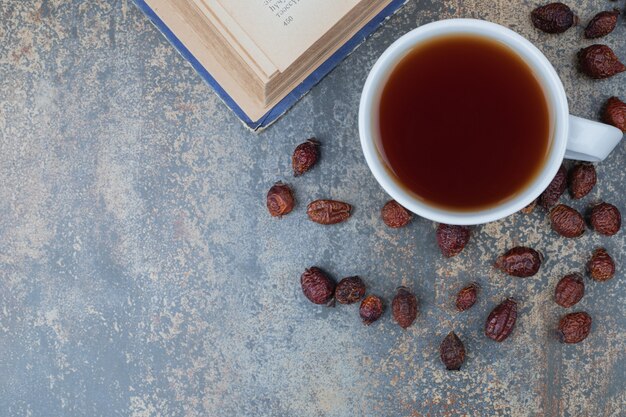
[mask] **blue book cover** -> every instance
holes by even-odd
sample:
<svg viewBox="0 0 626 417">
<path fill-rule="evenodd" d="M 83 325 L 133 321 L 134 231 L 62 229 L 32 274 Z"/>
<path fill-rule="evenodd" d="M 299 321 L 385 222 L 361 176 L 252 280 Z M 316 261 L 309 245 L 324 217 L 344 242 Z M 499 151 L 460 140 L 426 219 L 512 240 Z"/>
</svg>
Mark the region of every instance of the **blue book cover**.
<svg viewBox="0 0 626 417">
<path fill-rule="evenodd" d="M 383 21 L 398 10 L 408 0 L 394 0 L 343 45 L 328 59 L 323 63 L 286 96 L 259 119 L 254 121 L 246 114 L 199 61 L 194 56 L 160 18 L 144 0 L 133 0 L 136 5 L 177 50 L 192 66 L 205 81 L 210 85 L 229 108 L 252 130 L 259 131 L 273 123 L 290 108 L 371 34 L 378 28 Z"/>
</svg>

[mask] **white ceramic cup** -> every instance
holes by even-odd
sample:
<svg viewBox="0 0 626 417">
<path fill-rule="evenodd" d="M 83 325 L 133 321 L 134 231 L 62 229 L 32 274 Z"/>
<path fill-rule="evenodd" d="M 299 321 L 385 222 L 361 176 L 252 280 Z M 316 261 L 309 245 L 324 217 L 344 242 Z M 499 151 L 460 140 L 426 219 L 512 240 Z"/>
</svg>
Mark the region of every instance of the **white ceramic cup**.
<svg viewBox="0 0 626 417">
<path fill-rule="evenodd" d="M 588 161 L 600 161 L 607 157 L 623 136 L 621 130 L 605 124 L 569 115 L 568 103 L 563 85 L 555 70 L 546 57 L 529 41 L 515 32 L 498 24 L 472 19 L 450 19 L 427 24 L 411 31 L 397 40 L 385 51 L 372 68 L 363 89 L 359 111 L 359 129 L 362 148 L 367 162 L 374 176 L 388 194 L 407 209 L 421 216 L 437 222 L 460 225 L 475 225 L 497 220 L 519 211 L 539 196 L 555 176 L 564 158 Z M 469 34 L 483 36 L 504 44 L 517 53 L 532 69 L 544 90 L 550 112 L 552 131 L 551 149 L 542 169 L 534 181 L 514 197 L 496 206 L 477 211 L 455 211 L 443 209 L 429 204 L 400 186 L 389 172 L 379 153 L 377 145 L 379 133 L 379 104 L 386 81 L 396 65 L 414 48 L 427 40 L 452 34 Z"/>
</svg>

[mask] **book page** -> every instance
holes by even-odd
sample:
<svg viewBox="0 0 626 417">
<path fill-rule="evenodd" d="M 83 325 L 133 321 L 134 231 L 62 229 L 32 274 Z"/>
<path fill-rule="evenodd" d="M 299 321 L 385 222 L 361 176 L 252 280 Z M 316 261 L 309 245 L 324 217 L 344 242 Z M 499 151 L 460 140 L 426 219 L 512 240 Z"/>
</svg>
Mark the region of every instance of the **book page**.
<svg viewBox="0 0 626 417">
<path fill-rule="evenodd" d="M 214 3 L 216 12 L 221 9 L 227 13 L 264 53 L 267 58 L 282 72 L 297 59 L 344 16 L 364 0 L 203 0 L 209 4 Z"/>
<path fill-rule="evenodd" d="M 206 0 L 187 0 L 187 2 L 195 6 L 198 10 L 211 24 L 229 44 L 230 46 L 250 67 L 260 71 L 265 78 L 270 78 L 279 70 L 267 57 L 232 18 L 222 9 L 215 9 L 216 4 L 210 6 Z"/>
</svg>

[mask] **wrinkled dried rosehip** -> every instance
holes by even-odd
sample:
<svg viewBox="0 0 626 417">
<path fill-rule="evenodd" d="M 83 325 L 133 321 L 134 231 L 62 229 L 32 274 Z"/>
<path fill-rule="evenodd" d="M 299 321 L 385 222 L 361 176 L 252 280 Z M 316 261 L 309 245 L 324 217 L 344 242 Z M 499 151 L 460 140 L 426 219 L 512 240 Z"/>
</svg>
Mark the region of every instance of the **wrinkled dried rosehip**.
<svg viewBox="0 0 626 417">
<path fill-rule="evenodd" d="M 548 186 L 539 197 L 538 203 L 545 209 L 548 209 L 555 205 L 567 187 L 567 172 L 564 166 L 562 164 L 557 173 L 551 182 Z"/>
<path fill-rule="evenodd" d="M 570 344 L 574 343 L 578 343 L 586 339 L 590 332 L 592 323 L 592 318 L 587 312 L 574 312 L 563 316 L 560 320 L 558 328 L 558 332 L 561 342 Z"/>
<path fill-rule="evenodd" d="M 578 55 L 581 70 L 590 77 L 596 79 L 603 79 L 608 78 L 622 72 L 626 71 L 626 66 L 622 63 L 620 61 L 611 48 L 605 45 L 596 44 L 585 48 L 581 49 Z"/>
<path fill-rule="evenodd" d="M 577 24 L 578 19 L 567 5 L 559 2 L 555 2 L 534 9 L 531 13 L 531 19 L 535 27 L 545 32 L 553 34 L 564 32 L 571 27 Z"/>
<path fill-rule="evenodd" d="M 381 317 L 384 310 L 383 302 L 380 298 L 374 295 L 368 295 L 361 303 L 359 311 L 360 316 L 364 324 L 369 325 L 377 320 Z"/>
<path fill-rule="evenodd" d="M 462 342 L 452 330 L 442 342 L 440 346 L 440 357 L 443 364 L 445 365 L 447 370 L 459 370 L 463 364 L 465 359 L 465 348 Z"/>
<path fill-rule="evenodd" d="M 395 228 L 400 228 L 405 226 L 412 220 L 412 215 L 409 211 L 394 200 L 389 200 L 383 207 L 381 211 L 381 215 L 384 222 L 388 227 Z"/>
<path fill-rule="evenodd" d="M 417 297 L 407 288 L 402 286 L 397 288 L 397 292 L 392 302 L 392 312 L 394 320 L 404 329 L 408 328 L 413 323 L 417 316 Z"/>
<path fill-rule="evenodd" d="M 626 104 L 617 97 L 612 97 L 607 100 L 606 106 L 605 104 L 603 115 L 603 119 L 605 122 L 614 126 L 626 133 Z"/>
<path fill-rule="evenodd" d="M 614 277 L 615 271 L 615 264 L 612 258 L 604 248 L 598 248 L 593 253 L 587 264 L 587 270 L 592 279 L 596 281 L 606 281 Z"/>
<path fill-rule="evenodd" d="M 618 9 L 614 9 L 613 11 L 603 11 L 595 15 L 589 23 L 586 28 L 584 32 L 585 37 L 590 39 L 594 38 L 598 38 L 606 35 L 610 33 L 616 28 L 617 18 L 620 13 Z"/>
<path fill-rule="evenodd" d="M 324 271 L 317 267 L 311 267 L 304 272 L 301 276 L 301 285 L 303 293 L 309 300 L 315 304 L 324 304 L 329 305 L 332 301 L 335 288 L 335 281 L 327 275 Z"/>
<path fill-rule="evenodd" d="M 477 299 L 478 292 L 479 286 L 475 283 L 471 283 L 471 284 L 460 290 L 457 295 L 455 303 L 457 310 L 462 312 L 467 310 L 472 307 L 475 303 Z"/>
<path fill-rule="evenodd" d="M 469 228 L 465 226 L 451 225 L 441 223 L 436 230 L 436 237 L 438 245 L 442 253 L 446 257 L 453 257 L 459 254 L 467 244 L 470 238 L 471 233 Z"/>
<path fill-rule="evenodd" d="M 594 230 L 603 235 L 610 236 L 614 235 L 621 229 L 621 214 L 618 208 L 610 203 L 603 202 L 594 206 L 591 211 L 590 220 L 592 226 Z"/>
<path fill-rule="evenodd" d="M 515 325 L 517 316 L 517 303 L 510 299 L 506 299 L 506 300 L 494 308 L 487 318 L 485 329 L 485 335 L 496 342 L 502 342 L 511 334 Z"/>
<path fill-rule="evenodd" d="M 559 204 L 550 211 L 550 216 L 551 226 L 553 230 L 562 236 L 569 238 L 573 238 L 581 236 L 585 230 L 585 224 L 583 216 L 576 210 L 563 204 Z"/>
<path fill-rule="evenodd" d="M 571 307 L 580 301 L 584 295 L 585 288 L 582 276 L 576 272 L 565 276 L 558 282 L 555 288 L 555 299 L 556 303 L 563 307 L 567 308 Z"/>
<path fill-rule="evenodd" d="M 346 220 L 350 217 L 352 206 L 343 202 L 331 200 L 316 200 L 307 205 L 307 213 L 310 220 L 320 224 L 327 225 L 339 223 Z"/>
<path fill-rule="evenodd" d="M 320 143 L 314 138 L 312 138 L 296 147 L 292 156 L 292 164 L 294 175 L 295 177 L 302 175 L 313 167 L 319 158 L 319 153 Z"/>
<path fill-rule="evenodd" d="M 498 269 L 509 275 L 517 277 L 529 277 L 535 275 L 538 271 L 543 260 L 542 254 L 531 248 L 522 246 L 512 248 L 504 254 L 498 257 L 494 265 L 496 269 Z"/>
<path fill-rule="evenodd" d="M 536 199 L 522 209 L 521 210 L 522 213 L 527 214 L 531 214 L 534 210 L 537 205 L 538 201 L 537 199 Z"/>
<path fill-rule="evenodd" d="M 271 187 L 267 194 L 266 202 L 268 210 L 271 216 L 278 217 L 282 216 L 291 212 L 295 204 L 295 201 L 291 190 L 289 186 L 278 181 L 274 186 Z"/>
<path fill-rule="evenodd" d="M 343 278 L 337 285 L 335 291 L 335 299 L 342 304 L 352 304 L 361 300 L 364 296 L 366 291 L 366 287 L 362 279 L 358 276 L 356 276 Z"/>
<path fill-rule="evenodd" d="M 570 170 L 568 178 L 570 196 L 574 199 L 579 199 L 587 195 L 593 188 L 596 184 L 597 180 L 596 168 L 591 164 L 587 163 L 578 163 Z"/>
</svg>

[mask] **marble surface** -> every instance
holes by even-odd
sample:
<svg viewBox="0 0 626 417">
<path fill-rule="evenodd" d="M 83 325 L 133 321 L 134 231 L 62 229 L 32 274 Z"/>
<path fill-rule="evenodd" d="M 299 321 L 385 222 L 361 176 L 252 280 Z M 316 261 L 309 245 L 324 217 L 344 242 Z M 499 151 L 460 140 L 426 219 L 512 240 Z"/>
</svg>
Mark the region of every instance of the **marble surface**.
<svg viewBox="0 0 626 417">
<path fill-rule="evenodd" d="M 528 16 L 537 1 L 412 0 L 277 123 L 259 136 L 247 131 L 129 0 L 0 1 L 0 386 L 1 416 L 560 416 L 624 416 L 626 230 L 609 239 L 589 231 L 580 239 L 568 240 L 554 235 L 542 210 L 474 228 L 472 241 L 459 257 L 444 260 L 435 244 L 433 223 L 417 218 L 406 229 L 392 230 L 383 226 L 378 213 L 387 198 L 368 170 L 358 144 L 357 109 L 361 87 L 373 62 L 393 40 L 416 26 L 442 18 L 473 17 L 495 21 L 526 35 L 551 59 L 564 82 L 573 114 L 597 119 L 603 102 L 613 94 L 626 99 L 626 73 L 605 81 L 592 81 L 580 75 L 575 66 L 575 51 L 588 44 L 580 26 L 561 35 L 545 35 L 532 28 Z M 415 324 L 404 332 L 393 322 L 389 311 L 369 328 L 360 323 L 357 306 L 316 307 L 305 300 L 299 288 L 299 274 L 310 265 L 323 266 L 336 277 L 359 274 L 389 304 L 397 285 L 406 285 L 418 293 L 420 314 Z M 553 287 L 562 274 L 582 268 L 592 249 L 602 244 L 613 254 L 619 268 L 615 279 L 601 284 L 586 279 L 587 294 L 573 310 L 588 310 L 594 320 L 591 336 L 580 345 L 561 345 L 554 336 L 554 327 L 565 310 L 553 303 Z M 586 199 L 570 203 L 582 211 L 595 201 L 608 200 L 626 212 L 626 146 L 623 142 L 598 168 L 599 184 Z M 535 278 L 513 280 L 490 267 L 497 254 L 515 244 L 531 245 L 546 254 L 545 264 Z M 510 338 L 500 345 L 483 336 L 484 317 L 507 295 L 520 300 L 519 324 Z M 305 205 L 315 198 L 335 198 L 354 204 L 354 215 L 347 223 L 328 228 L 307 221 Z M 264 203 L 266 190 L 278 179 L 293 185 L 298 203 L 294 212 L 280 220 L 269 218 Z M 312 135 L 323 143 L 320 165 L 302 177 L 292 178 L 289 155 L 296 145 Z M 469 352 L 462 372 L 446 372 L 438 358 L 438 344 L 451 329 L 458 333 Z M 454 310 L 451 297 L 462 285 L 475 280 L 483 287 L 476 307 L 462 314 Z M 597 0 L 572 3 L 584 23 L 597 11 L 625 3 Z M 621 17 L 616 31 L 604 40 L 626 60 L 626 23 Z"/>
</svg>

